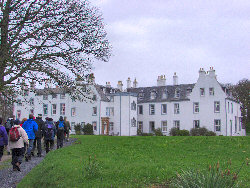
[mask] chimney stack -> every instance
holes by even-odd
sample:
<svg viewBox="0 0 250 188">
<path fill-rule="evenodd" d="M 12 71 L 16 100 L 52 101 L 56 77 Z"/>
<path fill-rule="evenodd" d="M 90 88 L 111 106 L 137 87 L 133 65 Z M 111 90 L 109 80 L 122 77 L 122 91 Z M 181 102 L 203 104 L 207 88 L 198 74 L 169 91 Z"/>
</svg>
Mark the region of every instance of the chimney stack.
<svg viewBox="0 0 250 188">
<path fill-rule="evenodd" d="M 215 77 L 216 79 L 215 71 L 212 66 L 211 68 L 210 66 L 210 71 L 209 69 L 208 73 L 210 77 Z"/>
<path fill-rule="evenodd" d="M 127 82 L 127 89 L 130 89 L 131 87 L 131 82 L 130 77 L 128 77 Z"/>
<path fill-rule="evenodd" d="M 123 86 L 122 81 L 118 81 L 117 87 L 122 93 L 122 88 Z"/>
<path fill-rule="evenodd" d="M 166 80 L 165 75 L 160 75 L 162 76 L 158 76 L 157 82 L 157 86 L 165 86 L 166 84 Z"/>
<path fill-rule="evenodd" d="M 107 88 L 111 88 L 111 83 L 110 82 L 106 82 L 106 86 Z"/>
<path fill-rule="evenodd" d="M 136 81 L 136 77 L 133 83 L 133 88 L 137 88 L 138 84 L 138 82 Z"/>
<path fill-rule="evenodd" d="M 176 71 L 173 76 L 173 85 L 178 85 L 178 77 L 176 73 Z"/>
</svg>

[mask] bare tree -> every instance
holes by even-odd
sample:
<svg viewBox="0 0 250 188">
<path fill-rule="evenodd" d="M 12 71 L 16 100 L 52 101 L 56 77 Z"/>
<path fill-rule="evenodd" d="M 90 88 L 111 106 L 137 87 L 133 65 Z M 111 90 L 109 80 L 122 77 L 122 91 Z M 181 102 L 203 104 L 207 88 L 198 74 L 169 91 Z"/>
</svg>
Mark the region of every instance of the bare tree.
<svg viewBox="0 0 250 188">
<path fill-rule="evenodd" d="M 1 41 L 0 48 L 0 92 L 3 93 L 8 85 L 18 89 L 18 79 L 24 79 L 30 82 L 32 80 L 42 84 L 45 80 L 49 79 L 51 83 L 56 84 L 62 87 L 68 87 L 75 84 L 75 78 L 77 77 L 86 82 L 87 78 L 91 72 L 91 60 L 94 58 L 105 61 L 109 61 L 111 45 L 107 39 L 102 16 L 96 7 L 91 6 L 87 0 L 1 0 L 0 5 L 0 37 Z"/>
</svg>

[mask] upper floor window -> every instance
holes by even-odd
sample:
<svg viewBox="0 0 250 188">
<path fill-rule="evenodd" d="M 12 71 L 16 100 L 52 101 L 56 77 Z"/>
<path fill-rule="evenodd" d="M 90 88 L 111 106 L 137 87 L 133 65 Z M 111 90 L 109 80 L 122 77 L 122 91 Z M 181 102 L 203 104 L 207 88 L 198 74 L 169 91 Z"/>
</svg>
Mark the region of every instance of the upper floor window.
<svg viewBox="0 0 250 188">
<path fill-rule="evenodd" d="M 231 113 L 233 113 L 233 103 L 231 103 Z"/>
<path fill-rule="evenodd" d="M 52 104 L 52 115 L 56 115 L 57 111 L 57 105 L 56 104 Z"/>
<path fill-rule="evenodd" d="M 48 114 L 48 105 L 47 104 L 43 104 L 43 112 L 44 116 L 47 116 Z"/>
<path fill-rule="evenodd" d="M 212 96 L 214 95 L 214 88 L 209 88 L 209 95 Z"/>
<path fill-rule="evenodd" d="M 215 120 L 214 121 L 215 131 L 220 132 L 221 130 L 221 120 L 217 119 Z"/>
<path fill-rule="evenodd" d="M 151 115 L 155 115 L 155 105 L 154 104 L 150 104 L 149 107 L 149 114 Z"/>
<path fill-rule="evenodd" d="M 162 132 L 167 132 L 167 121 L 162 121 L 161 124 Z"/>
<path fill-rule="evenodd" d="M 110 117 L 108 116 L 114 116 L 114 107 L 106 107 L 106 116 Z"/>
<path fill-rule="evenodd" d="M 214 104 L 214 111 L 215 113 L 219 113 L 220 111 L 220 102 L 219 101 L 215 101 Z"/>
<path fill-rule="evenodd" d="M 65 115 L 65 103 L 61 103 L 60 106 L 60 115 Z"/>
<path fill-rule="evenodd" d="M 200 88 L 200 96 L 205 96 L 205 88 Z"/>
<path fill-rule="evenodd" d="M 194 128 L 200 128 L 200 120 L 194 120 Z"/>
<path fill-rule="evenodd" d="M 48 100 L 48 95 L 43 95 L 43 100 Z"/>
<path fill-rule="evenodd" d="M 235 116 L 235 132 L 237 132 L 237 116 Z"/>
<path fill-rule="evenodd" d="M 180 112 L 179 103 L 174 103 L 174 114 L 179 114 Z"/>
<path fill-rule="evenodd" d="M 230 103 L 228 101 L 228 113 L 230 113 Z"/>
<path fill-rule="evenodd" d="M 174 127 L 178 129 L 179 131 L 180 129 L 180 121 L 178 120 L 176 120 L 172 123 L 174 123 Z"/>
<path fill-rule="evenodd" d="M 180 89 L 178 87 L 175 91 L 175 98 L 180 98 Z"/>
<path fill-rule="evenodd" d="M 76 114 L 76 108 L 71 108 L 71 116 L 75 116 Z"/>
<path fill-rule="evenodd" d="M 195 113 L 199 113 L 199 103 L 198 102 L 194 102 L 193 105 L 193 109 L 194 107 L 193 112 Z"/>
<path fill-rule="evenodd" d="M 60 99 L 65 99 L 65 94 L 63 93 L 64 94 L 60 94 Z"/>
<path fill-rule="evenodd" d="M 161 107 L 161 113 L 164 114 L 162 115 L 167 114 L 167 104 L 162 104 Z"/>
<path fill-rule="evenodd" d="M 92 110 L 92 115 L 97 115 L 97 107 L 93 107 Z"/>
<path fill-rule="evenodd" d="M 134 100 L 131 104 L 131 110 L 136 110 L 136 104 Z"/>
<path fill-rule="evenodd" d="M 142 105 L 138 105 L 138 114 L 142 115 L 143 113 L 143 106 Z"/>
<path fill-rule="evenodd" d="M 57 98 L 57 94 L 52 94 L 52 99 L 56 99 Z"/>
<path fill-rule="evenodd" d="M 156 99 L 156 92 L 155 91 L 151 91 L 150 95 L 150 99 L 153 99 L 151 100 Z"/>
</svg>

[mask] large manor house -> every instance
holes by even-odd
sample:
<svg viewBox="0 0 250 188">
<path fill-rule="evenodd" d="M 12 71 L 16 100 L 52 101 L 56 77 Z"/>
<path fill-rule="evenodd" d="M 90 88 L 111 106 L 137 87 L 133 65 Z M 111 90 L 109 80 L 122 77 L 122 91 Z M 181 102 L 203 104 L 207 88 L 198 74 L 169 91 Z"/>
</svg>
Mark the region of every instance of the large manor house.
<svg viewBox="0 0 250 188">
<path fill-rule="evenodd" d="M 156 86 L 148 87 L 139 87 L 136 78 L 133 82 L 128 78 L 127 83 L 127 87 L 123 89 L 123 83 L 119 80 L 116 88 L 111 87 L 110 82 L 107 82 L 105 86 L 99 85 L 95 83 L 94 78 L 90 84 L 79 86 L 89 90 L 92 96 L 90 100 L 76 100 L 71 97 L 68 92 L 61 88 L 49 88 L 48 86 L 43 89 L 36 89 L 36 93 L 29 91 L 23 96 L 19 96 L 14 106 L 14 114 L 18 119 L 27 118 L 30 113 L 35 115 L 42 114 L 43 118 L 51 117 L 56 121 L 62 116 L 66 116 L 71 125 L 73 135 L 75 125 L 80 124 L 83 126 L 88 123 L 93 125 L 94 135 L 136 136 L 139 128 L 143 133 L 153 133 L 155 129 L 160 128 L 164 135 L 168 135 L 171 128 L 175 127 L 182 130 L 183 129 L 189 130 L 193 128 L 205 127 L 209 130 L 214 131 L 217 135 L 232 136 L 243 136 L 246 134 L 241 122 L 241 117 L 240 104 L 234 100 L 228 88 L 217 81 L 214 69 L 212 67 L 207 72 L 203 69 L 199 69 L 199 76 L 197 82 L 193 84 L 178 84 L 178 77 L 175 72 L 172 85 L 166 85 L 166 79 L 164 75 L 158 77 Z"/>
</svg>

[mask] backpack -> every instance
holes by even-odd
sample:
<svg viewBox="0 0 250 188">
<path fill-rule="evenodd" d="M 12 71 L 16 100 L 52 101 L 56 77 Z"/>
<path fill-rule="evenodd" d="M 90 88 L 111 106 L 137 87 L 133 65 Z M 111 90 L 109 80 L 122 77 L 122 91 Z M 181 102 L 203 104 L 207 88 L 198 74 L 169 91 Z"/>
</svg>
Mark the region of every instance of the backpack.
<svg viewBox="0 0 250 188">
<path fill-rule="evenodd" d="M 6 124 L 5 122 L 5 128 L 8 130 L 10 130 L 12 127 L 11 121 L 10 120 L 7 120 Z"/>
<path fill-rule="evenodd" d="M 60 121 L 59 119 L 59 123 L 58 128 L 59 130 L 63 130 L 64 128 L 64 121 Z"/>
<path fill-rule="evenodd" d="M 9 135 L 10 141 L 15 142 L 19 140 L 21 136 L 20 135 L 18 129 L 18 127 L 12 127 L 9 132 Z"/>
<path fill-rule="evenodd" d="M 53 124 L 49 124 L 49 123 L 45 126 L 47 126 L 45 132 L 45 137 L 48 138 L 52 138 L 54 130 L 53 132 Z"/>
</svg>

